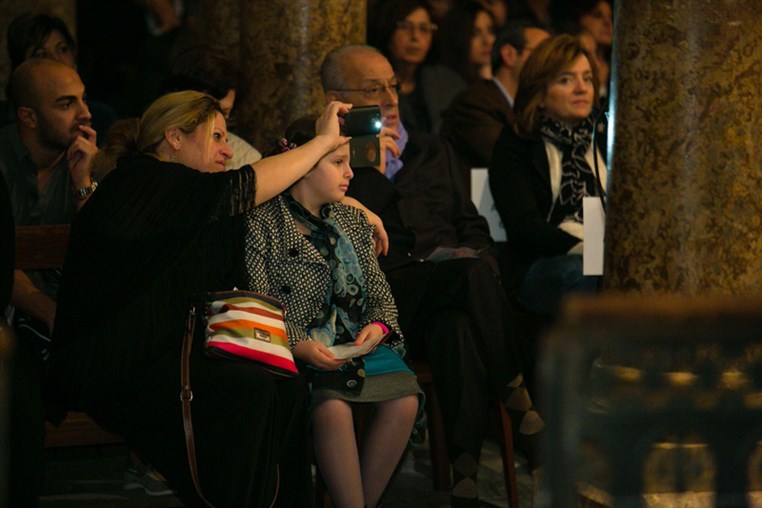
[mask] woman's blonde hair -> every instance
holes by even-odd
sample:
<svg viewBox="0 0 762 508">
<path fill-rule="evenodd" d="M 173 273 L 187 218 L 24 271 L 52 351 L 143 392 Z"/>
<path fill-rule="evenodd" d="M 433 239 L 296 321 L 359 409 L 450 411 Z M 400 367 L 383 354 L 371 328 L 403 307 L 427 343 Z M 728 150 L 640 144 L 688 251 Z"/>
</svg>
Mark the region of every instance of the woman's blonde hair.
<svg viewBox="0 0 762 508">
<path fill-rule="evenodd" d="M 517 120 L 515 129 L 519 132 L 532 133 L 537 126 L 540 113 L 540 104 L 545 97 L 548 86 L 559 74 L 570 67 L 579 56 L 586 56 L 592 71 L 594 95 L 593 104 L 597 106 L 599 99 L 599 89 L 597 71 L 594 60 L 588 52 L 581 44 L 578 38 L 570 35 L 558 35 L 545 40 L 532 50 L 531 54 L 523 66 L 519 78 L 519 84 L 514 103 L 514 110 Z"/>
<path fill-rule="evenodd" d="M 181 91 L 163 95 L 152 103 L 145 111 L 140 119 L 129 119 L 115 123 L 109 131 L 106 143 L 100 153 L 95 165 L 103 172 L 112 169 L 121 156 L 141 153 L 151 155 L 155 154 L 167 131 L 174 129 L 178 129 L 187 134 L 193 133 L 201 124 L 211 129 L 217 112 L 222 112 L 218 101 L 209 95 L 194 91 Z"/>
</svg>

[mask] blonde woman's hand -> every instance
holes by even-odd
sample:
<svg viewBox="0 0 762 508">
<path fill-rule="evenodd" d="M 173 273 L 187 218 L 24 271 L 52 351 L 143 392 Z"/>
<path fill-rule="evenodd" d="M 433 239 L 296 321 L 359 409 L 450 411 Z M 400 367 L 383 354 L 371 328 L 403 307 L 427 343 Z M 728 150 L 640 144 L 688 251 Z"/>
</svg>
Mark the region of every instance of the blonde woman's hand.
<svg viewBox="0 0 762 508">
<path fill-rule="evenodd" d="M 331 152 L 343 144 L 349 141 L 350 138 L 340 134 L 340 115 L 346 114 L 352 107 L 351 104 L 344 103 L 336 101 L 332 101 L 326 107 L 323 113 L 316 121 L 315 127 L 316 137 L 320 136 L 324 136 L 331 140 L 330 148 L 326 153 Z"/>
<path fill-rule="evenodd" d="M 366 213 L 369 223 L 374 226 L 373 235 L 374 248 L 377 257 L 383 254 L 385 257 L 388 253 L 389 245 L 389 237 L 382 220 L 378 215 L 366 209 Z"/>
<path fill-rule="evenodd" d="M 373 228 L 373 236 L 374 248 L 376 256 L 388 254 L 389 244 L 389 237 L 384 227 L 383 221 L 380 217 L 365 206 L 360 202 L 349 196 L 344 196 L 341 201 L 342 204 L 362 210 L 366 215 L 368 222 Z"/>
</svg>

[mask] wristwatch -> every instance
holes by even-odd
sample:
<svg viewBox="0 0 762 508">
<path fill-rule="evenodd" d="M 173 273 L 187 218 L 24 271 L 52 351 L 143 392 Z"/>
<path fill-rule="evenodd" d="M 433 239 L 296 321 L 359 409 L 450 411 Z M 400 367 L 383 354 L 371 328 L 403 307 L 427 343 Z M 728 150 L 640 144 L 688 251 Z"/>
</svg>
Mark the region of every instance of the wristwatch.
<svg viewBox="0 0 762 508">
<path fill-rule="evenodd" d="M 72 190 L 74 198 L 78 200 L 84 200 L 97 189 L 98 185 L 96 181 L 92 179 L 92 182 L 90 186 Z"/>
</svg>

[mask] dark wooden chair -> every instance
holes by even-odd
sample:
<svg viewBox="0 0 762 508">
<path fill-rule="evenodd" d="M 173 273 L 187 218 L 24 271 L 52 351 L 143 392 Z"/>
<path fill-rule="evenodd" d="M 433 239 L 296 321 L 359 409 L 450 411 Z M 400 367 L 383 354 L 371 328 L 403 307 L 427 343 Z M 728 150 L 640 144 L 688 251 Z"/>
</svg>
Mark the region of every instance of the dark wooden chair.
<svg viewBox="0 0 762 508">
<path fill-rule="evenodd" d="M 16 237 L 16 244 L 15 269 L 28 270 L 58 268 L 62 266 L 68 245 L 70 229 L 69 225 L 47 225 L 45 226 L 19 226 L 15 227 Z M 49 448 L 58 447 L 109 444 L 125 442 L 123 438 L 115 434 L 104 431 L 86 413 L 70 412 L 59 426 L 55 426 L 46 421 L 46 435 L 45 446 Z"/>
<path fill-rule="evenodd" d="M 432 466 L 432 478 L 435 490 L 449 490 L 451 483 L 451 467 L 448 455 L 442 413 L 431 372 L 431 368 L 427 362 L 421 359 L 413 361 L 413 368 L 418 377 L 418 381 L 427 398 L 427 409 L 430 453 Z M 511 419 L 502 400 L 496 398 L 492 401 L 494 414 L 497 419 L 498 439 L 501 450 L 504 479 L 510 508 L 519 508 L 519 502 L 514 453 L 512 427 Z"/>
</svg>

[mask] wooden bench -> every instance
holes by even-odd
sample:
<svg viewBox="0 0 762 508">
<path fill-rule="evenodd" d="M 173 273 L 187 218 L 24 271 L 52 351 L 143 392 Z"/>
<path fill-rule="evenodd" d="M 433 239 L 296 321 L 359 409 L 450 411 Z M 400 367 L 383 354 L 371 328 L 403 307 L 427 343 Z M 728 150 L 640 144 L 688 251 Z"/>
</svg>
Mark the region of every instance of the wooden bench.
<svg viewBox="0 0 762 508">
<path fill-rule="evenodd" d="M 17 226 L 15 238 L 16 247 L 15 264 L 15 269 L 30 270 L 58 268 L 62 266 L 68 245 L 70 225 L 47 225 L 45 226 Z M 125 441 L 122 437 L 103 430 L 86 413 L 74 412 L 69 412 L 64 421 L 57 427 L 46 421 L 46 434 L 45 445 L 47 448 L 121 443 Z"/>
</svg>

